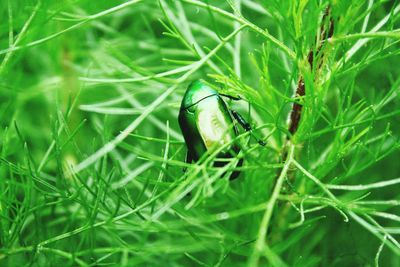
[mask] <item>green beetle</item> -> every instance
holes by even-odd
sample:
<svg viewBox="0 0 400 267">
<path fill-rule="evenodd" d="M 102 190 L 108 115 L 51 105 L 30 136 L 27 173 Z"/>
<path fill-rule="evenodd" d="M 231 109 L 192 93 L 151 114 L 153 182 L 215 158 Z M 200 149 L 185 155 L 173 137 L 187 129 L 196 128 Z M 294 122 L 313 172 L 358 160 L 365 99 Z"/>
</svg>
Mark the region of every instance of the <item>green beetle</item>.
<svg viewBox="0 0 400 267">
<path fill-rule="evenodd" d="M 222 96 L 235 100 L 240 100 L 240 98 L 220 94 L 200 80 L 191 83 L 185 93 L 182 101 L 178 121 L 188 149 L 187 153 L 186 162 L 188 163 L 199 160 L 205 153 L 227 144 L 230 144 L 219 153 L 215 162 L 215 166 L 223 166 L 227 161 L 218 161 L 218 158 L 230 158 L 234 157 L 239 153 L 240 149 L 237 139 L 238 133 L 237 122 L 247 131 L 253 130 L 240 114 L 233 110 L 229 109 Z M 229 179 L 235 179 L 239 174 L 239 172 L 234 172 Z M 264 142 L 259 139 L 258 144 L 265 146 Z M 242 165 L 243 160 L 238 161 L 238 168 Z"/>
</svg>

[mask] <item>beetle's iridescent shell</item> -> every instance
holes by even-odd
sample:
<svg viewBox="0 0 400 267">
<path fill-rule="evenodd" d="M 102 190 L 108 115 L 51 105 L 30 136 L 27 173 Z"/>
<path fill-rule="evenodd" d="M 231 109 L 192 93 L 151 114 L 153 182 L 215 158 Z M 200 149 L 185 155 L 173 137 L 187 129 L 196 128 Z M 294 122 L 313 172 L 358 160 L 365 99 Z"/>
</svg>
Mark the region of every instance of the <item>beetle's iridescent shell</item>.
<svg viewBox="0 0 400 267">
<path fill-rule="evenodd" d="M 208 151 L 219 148 L 223 145 L 230 144 L 227 148 L 222 151 L 218 156 L 223 158 L 232 157 L 240 150 L 235 140 L 237 135 L 237 130 L 226 104 L 217 91 L 200 81 L 194 81 L 188 88 L 183 98 L 179 115 L 179 123 L 186 143 L 188 147 L 189 152 L 194 160 L 198 160 L 202 155 Z"/>
</svg>

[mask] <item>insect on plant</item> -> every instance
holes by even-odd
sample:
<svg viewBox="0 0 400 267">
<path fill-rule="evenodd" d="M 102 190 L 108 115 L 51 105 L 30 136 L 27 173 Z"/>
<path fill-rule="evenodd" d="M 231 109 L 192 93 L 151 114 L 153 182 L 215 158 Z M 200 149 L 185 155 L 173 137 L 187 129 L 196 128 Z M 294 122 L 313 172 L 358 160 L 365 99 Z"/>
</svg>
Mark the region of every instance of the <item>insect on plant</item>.
<svg viewBox="0 0 400 267">
<path fill-rule="evenodd" d="M 237 124 L 241 125 L 245 131 L 249 132 L 257 141 L 260 145 L 265 146 L 264 142 L 256 137 L 252 132 L 252 127 L 239 113 L 229 108 L 222 96 L 234 100 L 241 100 L 241 98 L 222 94 L 213 89 L 200 80 L 196 80 L 190 84 L 185 93 L 181 104 L 179 116 L 179 123 L 187 148 L 186 164 L 194 161 L 198 161 L 202 156 L 219 148 L 222 148 L 218 154 L 214 164 L 216 166 L 222 166 L 227 163 L 222 159 L 232 158 L 238 155 L 240 148 L 237 137 L 239 133 L 237 128 Z M 238 177 L 239 171 L 234 171 L 229 179 L 234 179 Z M 243 164 L 243 159 L 240 159 L 237 165 L 239 167 Z"/>
</svg>

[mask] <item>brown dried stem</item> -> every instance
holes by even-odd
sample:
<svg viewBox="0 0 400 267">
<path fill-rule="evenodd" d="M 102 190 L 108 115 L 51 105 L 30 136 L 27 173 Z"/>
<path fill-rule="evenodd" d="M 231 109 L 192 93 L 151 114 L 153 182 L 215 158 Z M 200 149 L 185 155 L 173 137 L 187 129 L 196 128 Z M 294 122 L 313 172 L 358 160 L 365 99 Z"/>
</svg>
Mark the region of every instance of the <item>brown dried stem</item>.
<svg viewBox="0 0 400 267">
<path fill-rule="evenodd" d="M 316 73 L 320 71 L 323 65 L 323 52 L 322 48 L 324 43 L 327 39 L 332 37 L 334 29 L 334 24 L 333 20 L 330 15 L 330 7 L 328 6 L 325 11 L 320 29 L 320 42 L 317 36 L 315 43 L 317 47 L 315 54 L 312 48 L 309 52 L 307 58 L 311 71 L 312 71 L 314 67 L 314 59 L 319 59 L 319 63 L 317 68 L 315 71 Z M 288 153 L 287 148 L 291 145 L 291 139 L 297 131 L 300 124 L 303 105 L 299 101 L 295 101 L 293 105 L 290 115 L 289 127 L 288 130 L 291 136 L 287 135 L 286 144 L 282 154 L 282 159 L 285 163 L 287 161 Z M 303 75 L 301 75 L 298 82 L 295 97 L 299 99 L 303 98 L 306 94 L 306 88 Z M 285 219 L 290 207 L 289 203 L 288 203 L 282 207 L 279 212 L 277 226 L 280 227 L 287 224 Z M 294 172 L 289 170 L 285 173 L 289 180 L 294 180 Z M 280 236 L 275 235 L 271 239 L 276 241 L 280 239 Z M 327 31 L 325 25 L 329 17 L 328 29 Z M 279 169 L 278 175 L 279 177 L 282 171 Z M 277 232 L 281 233 L 281 231 L 277 231 Z M 274 184 L 274 189 L 276 186 Z"/>
<path fill-rule="evenodd" d="M 322 51 L 323 42 L 328 39 L 332 37 L 334 29 L 334 25 L 333 20 L 330 16 L 330 7 L 328 6 L 325 11 L 322 21 L 322 25 L 320 29 L 320 36 L 322 40 L 319 44 L 317 49 L 315 53 L 316 58 L 321 58 L 318 67 L 317 72 L 321 69 L 323 62 L 323 55 L 320 55 Z M 292 110 L 290 116 L 289 131 L 292 137 L 295 134 L 298 128 L 300 120 L 301 120 L 302 104 L 295 102 L 293 105 Z M 298 83 L 295 96 L 297 98 L 301 98 L 305 96 L 306 90 L 303 76 L 301 76 Z M 313 50 L 311 49 L 308 54 L 308 61 L 311 70 L 313 70 L 314 54 Z M 326 31 L 325 22 L 329 16 L 329 26 L 328 31 Z M 316 39 L 316 45 L 318 42 L 317 37 Z M 289 139 L 289 136 L 286 138 Z"/>
</svg>

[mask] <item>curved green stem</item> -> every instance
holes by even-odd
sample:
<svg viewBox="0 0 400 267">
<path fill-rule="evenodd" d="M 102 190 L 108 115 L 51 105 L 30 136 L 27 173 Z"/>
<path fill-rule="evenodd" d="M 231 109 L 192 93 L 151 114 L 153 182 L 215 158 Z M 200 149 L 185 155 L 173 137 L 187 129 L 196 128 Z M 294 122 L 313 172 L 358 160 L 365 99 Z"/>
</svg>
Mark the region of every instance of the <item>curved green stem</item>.
<svg viewBox="0 0 400 267">
<path fill-rule="evenodd" d="M 274 189 L 270 198 L 267 204 L 264 215 L 259 228 L 259 232 L 253 252 L 248 262 L 248 266 L 257 266 L 259 262 L 260 257 L 264 252 L 267 248 L 266 240 L 266 236 L 271 218 L 275 204 L 277 200 L 287 173 L 289 168 L 293 161 L 294 151 L 295 146 L 292 143 L 289 147 L 288 155 L 287 159 L 277 180 Z"/>
</svg>

